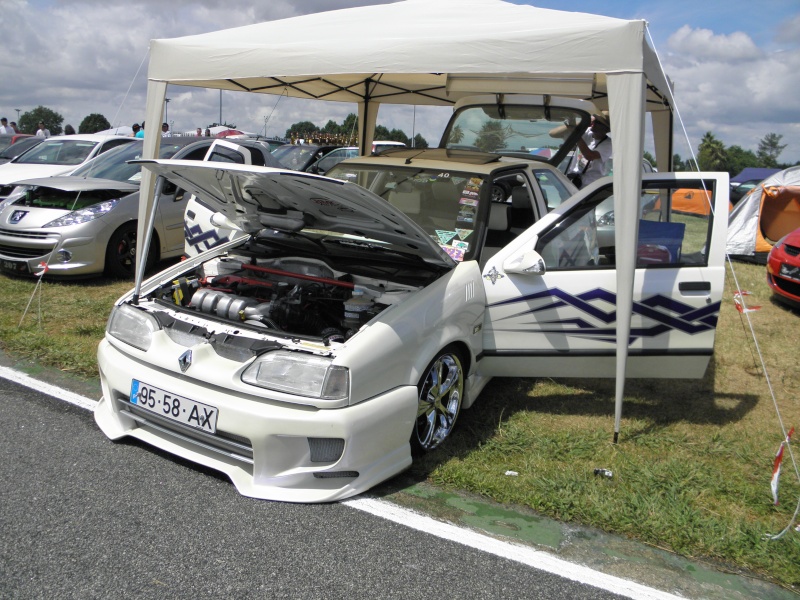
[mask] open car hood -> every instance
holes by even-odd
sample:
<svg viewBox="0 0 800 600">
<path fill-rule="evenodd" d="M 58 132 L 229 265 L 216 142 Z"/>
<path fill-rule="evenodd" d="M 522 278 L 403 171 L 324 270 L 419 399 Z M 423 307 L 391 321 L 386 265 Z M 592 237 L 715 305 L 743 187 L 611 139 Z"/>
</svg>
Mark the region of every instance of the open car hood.
<svg viewBox="0 0 800 600">
<path fill-rule="evenodd" d="M 290 170 L 236 164 L 163 159 L 135 161 L 158 176 L 162 176 L 179 187 L 195 195 L 214 210 L 222 214 L 238 228 L 250 234 L 266 229 L 287 232 L 315 230 L 331 232 L 341 235 L 352 236 L 354 243 L 374 241 L 392 250 L 416 256 L 431 264 L 452 268 L 456 264 L 424 230 L 403 213 L 378 196 L 355 184 Z"/>
<path fill-rule="evenodd" d="M 123 191 L 132 193 L 139 190 L 139 185 L 131 183 L 99 178 L 87 178 L 71 176 L 57 176 L 53 177 L 43 177 L 39 178 L 22 180 L 14 183 L 15 185 L 26 186 L 46 187 L 67 192 L 86 191 L 101 190 L 106 189 Z"/>
</svg>

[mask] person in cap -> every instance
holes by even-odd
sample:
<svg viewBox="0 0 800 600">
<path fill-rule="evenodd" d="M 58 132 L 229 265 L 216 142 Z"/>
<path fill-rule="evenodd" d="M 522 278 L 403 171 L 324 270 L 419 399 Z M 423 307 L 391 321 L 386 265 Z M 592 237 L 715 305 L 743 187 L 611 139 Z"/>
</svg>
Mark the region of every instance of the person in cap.
<svg viewBox="0 0 800 600">
<path fill-rule="evenodd" d="M 611 128 L 607 113 L 593 115 L 591 125 L 579 140 L 577 144 L 582 156 L 580 160 L 576 161 L 568 175 L 579 188 L 585 187 L 596 180 L 608 174 L 612 152 L 612 141 L 609 135 Z"/>
<path fill-rule="evenodd" d="M 4 118 L 0 118 L 0 134 L 13 135 L 15 132 L 13 128 L 8 124 L 7 118 L 3 117 Z"/>
<path fill-rule="evenodd" d="M 137 133 L 142 129 L 138 123 L 134 123 L 131 128 L 132 128 L 132 132 L 131 137 L 137 137 Z"/>
</svg>

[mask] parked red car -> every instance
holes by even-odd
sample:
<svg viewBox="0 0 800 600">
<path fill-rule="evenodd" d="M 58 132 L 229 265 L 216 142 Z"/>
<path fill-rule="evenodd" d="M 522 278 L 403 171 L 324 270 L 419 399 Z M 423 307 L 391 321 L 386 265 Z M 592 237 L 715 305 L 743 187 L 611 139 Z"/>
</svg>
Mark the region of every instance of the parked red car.
<svg viewBox="0 0 800 600">
<path fill-rule="evenodd" d="M 796 308 L 800 308 L 800 227 L 787 235 L 774 245 L 768 256 L 767 269 L 767 281 L 774 294 L 775 299 L 785 303 Z"/>
</svg>

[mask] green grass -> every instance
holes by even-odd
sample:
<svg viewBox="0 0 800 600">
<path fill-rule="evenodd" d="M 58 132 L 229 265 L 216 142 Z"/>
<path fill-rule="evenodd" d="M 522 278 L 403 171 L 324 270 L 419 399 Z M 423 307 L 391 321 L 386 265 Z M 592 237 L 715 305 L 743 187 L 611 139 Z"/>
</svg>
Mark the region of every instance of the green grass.
<svg viewBox="0 0 800 600">
<path fill-rule="evenodd" d="M 462 413 L 452 439 L 443 448 L 413 464 L 412 475 L 451 490 L 466 490 L 500 502 L 528 507 L 554 518 L 596 527 L 733 570 L 745 569 L 787 586 L 800 586 L 800 534 L 792 531 L 779 541 L 769 541 L 763 536 L 782 530 L 790 520 L 800 493 L 800 486 L 788 455 L 785 459 L 778 506 L 773 506 L 769 486 L 772 462 L 782 436 L 777 414 L 744 319 L 735 309 L 730 285 L 724 299 L 712 364 L 702 380 L 634 380 L 627 382 L 619 444 L 613 444 L 614 380 L 497 379 L 490 383 L 474 407 Z M 36 296 L 19 326 L 36 282 L 0 277 L 0 349 L 15 357 L 30 359 L 88 378 L 98 377 L 95 354 L 112 302 L 132 286 L 127 282 L 90 281 L 73 284 L 44 282 L 40 302 Z M 762 266 L 735 264 L 741 287 L 752 292 L 746 303 L 763 307 L 750 314 L 784 424 L 800 427 L 800 378 L 797 374 L 797 359 L 800 354 L 800 314 L 771 301 Z M 593 475 L 597 467 L 613 470 L 612 479 Z M 507 469 L 519 472 L 517 477 L 504 476 Z"/>
</svg>

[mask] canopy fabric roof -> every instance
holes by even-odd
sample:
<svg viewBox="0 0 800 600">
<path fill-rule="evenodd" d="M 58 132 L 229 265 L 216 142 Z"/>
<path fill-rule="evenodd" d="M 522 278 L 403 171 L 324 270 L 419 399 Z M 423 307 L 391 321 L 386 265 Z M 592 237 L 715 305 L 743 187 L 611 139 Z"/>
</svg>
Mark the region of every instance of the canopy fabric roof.
<svg viewBox="0 0 800 600">
<path fill-rule="evenodd" d="M 458 74 L 478 79 L 485 75 L 503 74 L 505 89 L 490 90 L 511 92 L 522 84 L 526 93 L 538 93 L 528 86 L 539 81 L 551 94 L 586 96 L 606 94 L 606 73 L 646 72 L 652 85 L 666 95 L 669 91 L 655 55 L 644 40 L 645 23 L 582 13 L 569 13 L 492 0 L 409 0 L 402 2 L 319 13 L 192 36 L 152 41 L 149 79 L 177 84 L 358 103 L 367 94 L 383 103 L 450 104 L 459 98 Z"/>
<path fill-rule="evenodd" d="M 192 36 L 151 41 L 146 122 L 161 123 L 167 85 L 179 85 L 358 103 L 361 153 L 370 148 L 380 104 L 450 105 L 463 96 L 481 93 L 509 94 L 514 93 L 558 95 L 590 99 L 610 112 L 614 145 L 614 186 L 617 247 L 632 249 L 617 255 L 617 340 L 629 339 L 639 198 L 646 111 L 651 111 L 658 169 L 668 172 L 671 163 L 672 97 L 669 83 L 645 38 L 646 22 L 551 10 L 494 0 L 407 0 L 400 2 L 319 13 Z M 144 171 L 139 217 L 139 240 L 145 239 L 145 226 L 153 204 L 151 172 Z M 615 432 L 618 432 L 628 347 L 619 343 L 617 353 L 617 411 Z M 142 158 L 156 158 L 160 139 L 158 135 L 146 135 Z M 142 243 L 137 248 L 137 265 L 141 263 Z"/>
</svg>

